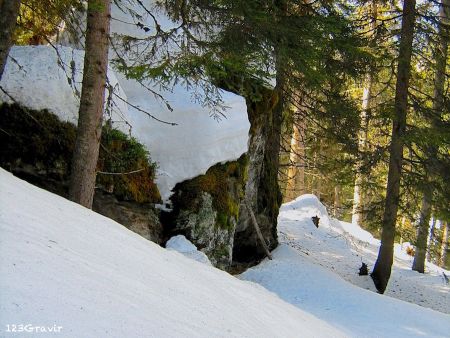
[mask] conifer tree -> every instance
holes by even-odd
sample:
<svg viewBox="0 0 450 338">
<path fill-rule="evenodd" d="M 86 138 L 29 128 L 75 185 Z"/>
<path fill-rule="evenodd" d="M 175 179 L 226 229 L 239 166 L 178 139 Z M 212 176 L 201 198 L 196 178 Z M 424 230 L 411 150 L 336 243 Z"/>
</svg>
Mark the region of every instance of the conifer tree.
<svg viewBox="0 0 450 338">
<path fill-rule="evenodd" d="M 96 177 L 96 167 L 98 159 L 102 126 L 102 122 L 108 61 L 110 20 L 111 0 L 89 0 L 88 5 L 84 66 L 82 88 L 80 103 L 77 136 L 72 163 L 69 193 L 69 198 L 74 201 L 88 208 L 92 208 Z"/>
<path fill-rule="evenodd" d="M 402 168 L 404 140 L 406 125 L 406 119 L 408 107 L 408 91 L 411 72 L 411 65 L 412 45 L 414 33 L 415 17 L 415 0 L 405 0 L 403 6 L 403 11 L 397 71 L 397 77 L 393 121 L 390 148 L 390 156 L 386 198 L 382 224 L 381 244 L 376 262 L 371 276 L 379 293 L 384 293 L 390 277 L 393 261 L 393 255 L 395 232 L 395 228 L 400 197 L 400 184 Z"/>
<path fill-rule="evenodd" d="M 449 24 L 450 0 L 443 0 L 440 6 L 438 30 L 438 39 L 437 48 L 435 48 L 435 56 L 436 64 L 434 85 L 433 106 L 432 108 L 433 112 L 431 125 L 433 129 L 436 129 L 436 121 L 441 119 L 444 107 L 444 91 L 446 68 L 448 52 Z M 433 169 L 433 163 L 437 157 L 437 146 L 431 143 L 427 148 L 425 164 L 425 172 L 424 177 L 425 181 L 422 185 L 423 195 L 418 228 L 418 234 L 416 244 L 416 252 L 412 266 L 412 270 L 424 273 L 425 267 L 425 262 L 427 247 L 427 240 L 432 206 L 433 192 L 433 185 L 429 178 L 436 175 L 435 169 Z"/>
</svg>

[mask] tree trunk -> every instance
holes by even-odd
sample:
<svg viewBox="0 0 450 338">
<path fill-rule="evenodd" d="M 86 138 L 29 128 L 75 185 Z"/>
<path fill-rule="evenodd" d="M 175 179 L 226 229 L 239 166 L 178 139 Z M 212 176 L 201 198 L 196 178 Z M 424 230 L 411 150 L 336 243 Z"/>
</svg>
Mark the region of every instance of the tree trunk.
<svg viewBox="0 0 450 338">
<path fill-rule="evenodd" d="M 20 4 L 21 0 L 0 0 L 0 80 L 1 80 L 5 67 L 10 49 L 12 45 L 12 39 L 13 35 L 16 25 L 17 18 L 19 14 Z"/>
<path fill-rule="evenodd" d="M 361 125 L 358 135 L 358 160 L 355 166 L 355 175 L 354 190 L 352 214 L 352 223 L 360 225 L 362 224 L 365 200 L 362 188 L 365 182 L 366 181 L 362 170 L 363 162 L 363 152 L 367 150 L 368 117 L 371 104 L 373 79 L 372 70 L 370 70 L 366 77 L 365 84 L 363 91 L 361 111 L 360 117 Z M 375 34 L 378 14 L 376 1 L 371 1 L 371 18 L 372 20 L 369 26 L 370 28 L 371 34 Z"/>
<path fill-rule="evenodd" d="M 432 120 L 432 128 L 436 128 L 436 119 L 440 119 L 443 112 L 444 104 L 444 96 L 445 76 L 447 59 L 448 41 L 448 33 L 445 24 L 448 18 L 448 12 L 450 9 L 450 0 L 444 0 L 440 7 L 440 20 L 438 30 L 439 42 L 435 52 L 436 66 L 434 86 L 433 105 L 433 111 L 436 115 Z M 412 269 L 421 273 L 424 273 L 425 260 L 429 227 L 429 221 L 431 213 L 431 207 L 433 192 L 431 188 L 430 176 L 432 178 L 434 170 L 429 162 L 433 162 L 437 155 L 437 151 L 436 146 L 432 145 L 427 148 L 428 160 L 425 166 L 425 174 L 421 215 L 419 221 L 418 228 L 417 247 Z"/>
<path fill-rule="evenodd" d="M 301 195 L 305 193 L 305 167 L 304 169 L 305 162 L 304 158 L 305 156 L 305 151 L 304 140 L 305 134 L 304 125 L 304 121 L 300 121 L 294 120 L 293 131 L 290 148 L 290 165 L 288 171 L 287 183 L 286 190 L 286 201 L 290 201 Z"/>
<path fill-rule="evenodd" d="M 380 293 L 384 293 L 390 277 L 393 260 L 393 254 L 395 231 L 395 227 L 399 202 L 404 140 L 403 139 L 406 127 L 406 120 L 408 101 L 408 91 L 410 75 L 410 70 L 415 18 L 415 0 L 404 0 L 403 9 L 403 15 L 400 40 L 399 59 L 398 58 L 395 104 L 390 151 L 390 156 L 387 189 L 382 226 L 381 244 L 376 262 L 371 276 L 377 289 Z"/>
<path fill-rule="evenodd" d="M 444 222 L 446 223 L 442 223 L 443 231 L 441 249 L 440 261 L 440 265 L 443 269 L 444 268 L 446 267 L 446 263 L 448 247 L 448 235 L 449 229 L 448 222 Z"/>
<path fill-rule="evenodd" d="M 361 129 L 358 135 L 358 160 L 356 164 L 356 170 L 354 186 L 353 206 L 352 211 L 352 223 L 360 225 L 362 224 L 364 202 L 362 187 L 364 184 L 364 175 L 362 171 L 363 159 L 361 153 L 366 150 L 368 121 L 368 110 L 370 105 L 372 82 L 372 75 L 368 74 L 366 78 L 366 86 L 363 91 L 362 108 L 360 117 L 361 123 Z"/>
<path fill-rule="evenodd" d="M 76 143 L 72 163 L 69 191 L 69 198 L 74 201 L 88 208 L 92 207 L 96 176 L 96 169 L 98 158 L 102 126 L 102 121 L 108 63 L 108 58 L 111 0 L 89 0 L 88 4 L 84 67 Z"/>
<path fill-rule="evenodd" d="M 342 186 L 338 184 L 338 185 L 335 186 L 334 191 L 334 203 L 333 214 L 334 218 L 340 218 L 341 214 L 341 210 L 342 206 L 341 201 L 342 190 Z"/>
<path fill-rule="evenodd" d="M 432 190 L 428 186 L 424 191 L 418 227 L 417 231 L 416 248 L 412 269 L 420 273 L 424 273 L 425 269 L 425 262 L 427 247 L 427 241 L 429 229 L 429 224 L 430 220 L 431 210 Z"/>
<path fill-rule="evenodd" d="M 435 231 L 436 219 L 433 215 L 431 223 L 431 227 L 429 235 L 428 243 L 427 248 L 428 246 L 426 257 L 426 259 L 428 262 L 432 262 L 433 257 L 432 256 L 432 251 L 431 249 L 434 244 Z"/>
</svg>

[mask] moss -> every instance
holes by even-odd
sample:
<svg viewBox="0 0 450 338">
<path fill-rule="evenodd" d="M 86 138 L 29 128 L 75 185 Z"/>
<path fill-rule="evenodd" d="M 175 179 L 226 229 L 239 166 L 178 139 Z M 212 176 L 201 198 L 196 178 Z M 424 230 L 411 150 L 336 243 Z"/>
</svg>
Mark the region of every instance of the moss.
<svg viewBox="0 0 450 338">
<path fill-rule="evenodd" d="M 190 210 L 194 213 L 198 211 L 199 206 L 197 205 L 201 192 L 207 192 L 212 196 L 213 202 L 213 207 L 217 212 L 216 226 L 223 229 L 229 229 L 234 226 L 229 217 L 233 217 L 237 220 L 239 213 L 239 208 L 240 200 L 244 194 L 244 189 L 247 176 L 247 170 L 248 160 L 245 154 L 236 161 L 229 162 L 222 164 L 217 164 L 209 169 L 205 174 L 184 182 L 177 184 L 174 189 L 174 194 L 171 199 L 177 213 L 181 210 Z"/>
<path fill-rule="evenodd" d="M 10 105 L 3 103 L 0 107 L 0 145 L 0 164 L 6 168 L 12 168 L 23 165 L 31 165 L 51 178 L 55 178 L 62 182 L 69 180 L 72 156 L 76 137 L 76 126 L 72 123 L 60 121 L 57 116 L 45 110 L 39 111 L 27 109 L 16 104 Z M 156 164 L 151 161 L 150 156 L 143 146 L 134 139 L 119 131 L 105 126 L 102 132 L 101 147 L 97 167 L 97 171 L 110 172 L 127 172 L 144 169 L 140 172 L 129 175 L 108 175 L 98 174 L 96 184 L 113 193 L 120 199 L 141 202 L 161 202 L 160 194 L 154 181 L 155 177 Z"/>
<path fill-rule="evenodd" d="M 120 131 L 106 127 L 104 127 L 102 134 L 102 145 L 100 152 L 98 166 L 99 171 L 116 173 L 121 172 L 125 173 L 137 170 L 142 171 L 127 175 L 106 175 L 101 173 L 97 175 L 97 184 L 114 193 L 119 199 L 126 200 L 133 200 L 139 202 L 160 202 L 161 200 L 159 192 L 155 183 L 155 178 L 156 164 L 151 161 L 148 151 L 135 139 L 129 137 Z"/>
</svg>

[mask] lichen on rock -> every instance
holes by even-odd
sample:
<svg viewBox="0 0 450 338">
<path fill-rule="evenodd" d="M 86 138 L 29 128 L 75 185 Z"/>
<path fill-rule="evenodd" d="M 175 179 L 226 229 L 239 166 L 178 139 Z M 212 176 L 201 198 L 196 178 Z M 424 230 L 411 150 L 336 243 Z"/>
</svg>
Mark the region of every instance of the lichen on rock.
<svg viewBox="0 0 450 338">
<path fill-rule="evenodd" d="M 221 164 L 217 164 L 209 169 L 205 174 L 180 183 L 175 186 L 171 201 L 173 205 L 173 210 L 170 218 L 172 225 L 169 235 L 183 234 L 200 250 L 206 254 L 213 265 L 222 269 L 227 269 L 231 265 L 235 230 L 239 213 L 240 202 L 243 197 L 247 171 L 247 155 L 242 155 L 238 160 Z"/>
</svg>

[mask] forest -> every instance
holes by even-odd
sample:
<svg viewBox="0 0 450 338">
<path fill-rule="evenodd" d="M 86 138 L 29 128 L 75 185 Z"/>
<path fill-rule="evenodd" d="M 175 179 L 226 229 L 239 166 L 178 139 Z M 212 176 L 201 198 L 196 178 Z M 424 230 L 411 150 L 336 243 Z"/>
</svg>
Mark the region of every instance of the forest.
<svg viewBox="0 0 450 338">
<path fill-rule="evenodd" d="M 171 329 L 150 320 L 150 331 L 127 331 L 117 320 L 104 321 L 111 331 L 92 331 L 91 320 L 84 330 L 68 328 L 83 317 L 60 317 L 65 336 L 300 336 L 404 336 L 415 318 L 426 318 L 427 326 L 410 328 L 413 335 L 444 336 L 450 332 L 449 239 L 450 201 L 450 72 L 449 68 L 450 0 L 86 0 L 0 0 L 0 158 L 1 174 L 0 221 L 3 217 L 0 245 L 0 288 L 11 291 L 1 301 L 2 332 L 42 332 L 58 320 L 40 323 L 31 313 L 45 303 L 50 314 L 66 308 L 50 300 L 60 293 L 37 288 L 34 293 L 47 296 L 18 312 L 8 310 L 23 289 L 18 280 L 46 281 L 37 271 L 55 268 L 56 278 L 69 288 L 61 294 L 75 304 L 88 296 L 101 305 L 102 294 L 71 296 L 71 274 L 87 264 L 109 276 L 107 281 L 86 272 L 86 283 L 110 284 L 120 304 L 125 289 L 138 290 L 129 303 L 141 304 L 139 292 L 161 292 L 162 313 L 174 311 L 172 320 L 191 312 L 193 317 Z M 317 265 L 328 271 L 331 292 L 334 278 L 372 291 L 373 295 L 358 294 L 366 311 L 381 311 L 394 298 L 433 309 L 437 313 L 426 315 L 405 306 L 405 323 L 376 332 L 377 321 L 365 332 L 350 320 L 352 306 L 333 312 L 342 320 L 330 317 L 315 303 L 308 309 L 308 293 L 300 286 L 321 284 L 314 276 Z M 212 285 L 233 285 L 235 278 L 258 283 L 282 298 L 275 301 L 237 284 L 230 299 L 247 293 L 270 307 L 271 313 L 283 310 L 273 318 L 261 312 L 246 312 L 271 325 L 247 328 L 243 322 L 234 327 L 225 319 L 212 325 L 213 317 L 199 323 L 197 302 L 189 307 L 174 279 L 200 283 L 187 289 L 193 298 Z M 54 247 L 61 243 L 52 234 L 65 243 L 67 252 L 80 250 L 80 260 L 36 247 L 26 251 L 19 236 Z M 49 195 L 42 196 L 17 182 L 5 172 L 85 207 L 76 209 Z M 298 333 L 301 322 L 311 320 L 276 302 L 286 301 L 326 322 L 330 329 L 312 321 Z M 178 252 L 209 267 L 200 267 L 169 257 L 166 267 L 159 249 Z M 91 209 L 138 234 L 141 242 L 108 223 L 85 209 Z M 29 260 L 30 270 L 13 269 L 27 254 L 45 257 L 39 263 Z M 111 243 L 108 247 L 83 244 L 87 237 Z M 214 267 L 230 274 L 233 281 L 208 270 Z M 29 331 L 17 331 L 16 325 L 34 322 Z M 100 305 L 90 310 L 111 313 L 112 307 Z M 215 313 L 214 303 L 198 303 Z M 170 301 L 183 303 L 185 307 L 175 310 Z M 240 304 L 223 308 L 227 315 Z M 133 330 L 141 323 L 133 317 Z M 265 307 L 251 302 L 253 310 Z M 323 289 L 309 292 L 319 297 Z M 167 290 L 177 290 L 173 300 Z M 207 278 L 197 282 L 196 273 Z"/>
</svg>

